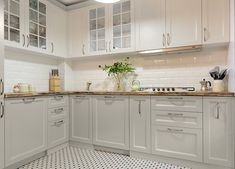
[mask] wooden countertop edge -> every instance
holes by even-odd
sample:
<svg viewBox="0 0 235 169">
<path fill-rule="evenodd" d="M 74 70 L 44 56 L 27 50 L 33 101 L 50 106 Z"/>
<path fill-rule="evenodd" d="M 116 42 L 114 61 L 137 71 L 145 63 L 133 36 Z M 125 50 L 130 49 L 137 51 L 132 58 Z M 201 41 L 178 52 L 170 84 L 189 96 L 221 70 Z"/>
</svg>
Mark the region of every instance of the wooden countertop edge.
<svg viewBox="0 0 235 169">
<path fill-rule="evenodd" d="M 57 93 L 51 92 L 47 92 L 29 93 L 7 93 L 5 94 L 5 98 L 9 98 L 28 97 L 35 97 L 44 96 L 63 95 L 116 95 L 142 96 L 203 96 L 207 97 L 211 96 L 222 97 L 234 97 L 235 95 L 235 93 L 231 92 L 220 92 L 222 93 L 216 92 L 140 92 L 130 91 L 124 92 L 98 91 L 89 92 L 83 91 L 64 91 L 62 92 L 55 92 Z"/>
</svg>

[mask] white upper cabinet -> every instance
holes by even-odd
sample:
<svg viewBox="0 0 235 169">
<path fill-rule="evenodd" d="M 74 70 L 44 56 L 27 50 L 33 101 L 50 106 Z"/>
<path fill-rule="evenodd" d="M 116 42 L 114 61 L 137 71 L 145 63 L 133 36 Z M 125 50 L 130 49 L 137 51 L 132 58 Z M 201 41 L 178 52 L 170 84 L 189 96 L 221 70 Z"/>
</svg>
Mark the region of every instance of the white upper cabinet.
<svg viewBox="0 0 235 169">
<path fill-rule="evenodd" d="M 197 45 L 202 43 L 201 36 L 201 20 L 202 12 L 201 7 L 202 5 L 201 0 L 166 0 L 166 43 L 167 47 L 174 47 L 192 45 Z"/>
<path fill-rule="evenodd" d="M 213 164 L 225 166 L 233 168 L 234 164 L 233 165 L 234 157 L 234 133 L 233 124 L 234 120 L 233 111 L 234 98 L 220 98 L 216 97 L 214 98 L 205 98 L 203 103 L 204 107 L 204 111 L 203 115 L 204 121 L 204 162 L 209 164 Z"/>
<path fill-rule="evenodd" d="M 62 57 L 67 57 L 67 26 L 68 28 L 67 21 L 67 12 L 62 9 L 56 6 L 51 3 L 48 3 L 48 15 L 47 13 L 48 19 L 48 41 L 47 48 L 48 52 L 54 55 Z"/>
<path fill-rule="evenodd" d="M 110 8 L 110 15 L 109 13 L 110 20 L 109 18 L 110 23 L 109 27 L 110 33 L 109 49 L 109 52 L 113 53 L 128 52 L 135 51 L 135 43 L 134 22 L 134 0 L 123 0 L 119 2 L 111 5 Z"/>
<path fill-rule="evenodd" d="M 8 46 L 9 45 L 16 47 L 24 47 L 26 44 L 26 36 L 24 33 L 24 26 L 25 28 L 24 21 L 24 1 L 22 0 L 14 0 L 16 1 L 10 0 L 4 0 L 4 36 L 5 42 Z"/>
<path fill-rule="evenodd" d="M 86 44 L 84 45 L 87 47 L 88 55 L 95 55 L 106 54 L 108 51 L 108 35 L 108 6 L 106 5 L 94 5 L 96 6 L 88 7 L 87 10 L 86 15 L 83 17 L 86 18 L 86 22 L 87 22 L 85 31 L 84 33 L 88 36 L 85 36 L 85 40 L 84 40 Z"/>
<path fill-rule="evenodd" d="M 87 33 L 85 30 L 88 24 L 85 17 L 86 15 L 86 9 L 82 8 L 82 9 L 70 11 L 68 13 L 68 56 L 69 58 L 82 57 L 86 55 L 87 55 L 87 50 L 88 46 L 86 42 L 85 41 L 87 35 L 84 34 Z"/>
<path fill-rule="evenodd" d="M 165 37 L 165 0 L 136 0 L 135 4 L 136 8 L 136 40 L 137 50 L 141 51 L 144 50 L 151 50 L 155 49 L 164 48 L 166 44 Z"/>
<path fill-rule="evenodd" d="M 229 19 L 230 9 L 229 4 L 230 6 L 230 1 L 228 0 L 203 0 L 203 38 L 204 36 L 203 43 L 205 44 L 220 43 L 224 43 L 229 42 Z"/>
</svg>

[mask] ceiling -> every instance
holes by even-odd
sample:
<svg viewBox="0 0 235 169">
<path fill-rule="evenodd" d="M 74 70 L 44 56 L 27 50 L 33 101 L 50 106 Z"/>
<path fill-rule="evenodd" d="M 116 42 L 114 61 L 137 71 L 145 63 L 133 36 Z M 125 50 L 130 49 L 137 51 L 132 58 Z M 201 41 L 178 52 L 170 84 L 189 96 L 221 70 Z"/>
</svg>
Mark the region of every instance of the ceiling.
<svg viewBox="0 0 235 169">
<path fill-rule="evenodd" d="M 79 3 L 84 2 L 89 0 L 56 0 L 62 3 L 67 6 Z"/>
</svg>

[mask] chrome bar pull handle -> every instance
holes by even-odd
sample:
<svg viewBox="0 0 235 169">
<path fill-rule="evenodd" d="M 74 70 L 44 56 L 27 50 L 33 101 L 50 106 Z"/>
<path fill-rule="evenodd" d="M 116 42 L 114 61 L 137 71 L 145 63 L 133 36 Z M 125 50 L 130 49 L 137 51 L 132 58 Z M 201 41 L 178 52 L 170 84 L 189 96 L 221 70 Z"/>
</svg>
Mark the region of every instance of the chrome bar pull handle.
<svg viewBox="0 0 235 169">
<path fill-rule="evenodd" d="M 54 53 L 54 43 L 52 41 L 51 46 L 52 48 L 51 53 Z"/>
<path fill-rule="evenodd" d="M 220 119 L 220 106 L 218 102 L 216 105 L 216 117 L 214 118 L 219 119 Z"/>
<path fill-rule="evenodd" d="M 166 45 L 166 38 L 165 34 L 163 34 L 163 37 L 162 42 L 164 48 Z"/>
<path fill-rule="evenodd" d="M 2 119 L 4 116 L 5 112 L 5 108 L 3 104 L 3 102 L 1 102 L 0 109 L 0 114 L 1 112 L 0 118 Z"/>
<path fill-rule="evenodd" d="M 85 55 L 85 44 L 83 44 L 82 49 L 82 54 Z"/>
<path fill-rule="evenodd" d="M 23 40 L 23 48 L 25 45 L 26 41 L 25 34 L 22 34 Z"/>
<path fill-rule="evenodd" d="M 4 94 L 4 82 L 2 78 L 0 81 L 1 88 L 0 93 L 0 95 L 2 95 Z"/>
<path fill-rule="evenodd" d="M 204 27 L 204 31 L 203 29 L 204 33 L 204 41 L 205 43 L 208 39 L 208 36 L 207 35 L 208 31 L 207 28 Z"/>
<path fill-rule="evenodd" d="M 138 108 L 139 115 L 141 115 L 141 101 L 139 99 Z"/>
</svg>

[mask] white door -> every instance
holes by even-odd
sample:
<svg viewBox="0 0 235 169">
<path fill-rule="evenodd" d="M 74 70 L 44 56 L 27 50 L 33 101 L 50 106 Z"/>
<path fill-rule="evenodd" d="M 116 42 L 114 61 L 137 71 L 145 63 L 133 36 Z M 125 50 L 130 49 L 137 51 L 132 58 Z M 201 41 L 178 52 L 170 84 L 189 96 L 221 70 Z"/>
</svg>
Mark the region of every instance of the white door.
<svg viewBox="0 0 235 169">
<path fill-rule="evenodd" d="M 48 40 L 47 36 L 48 32 L 48 20 L 47 15 L 48 11 L 47 6 L 47 1 L 45 0 L 25 0 L 25 31 L 27 35 L 26 38 L 26 47 L 30 50 L 32 50 L 38 52 L 42 52 L 46 53 L 47 51 L 47 46 Z"/>
<path fill-rule="evenodd" d="M 137 51 L 151 50 L 155 49 L 164 48 L 166 45 L 165 23 L 165 0 L 136 0 L 135 4 L 136 8 L 136 37 Z"/>
<path fill-rule="evenodd" d="M 135 0 L 123 0 L 121 1 L 116 3 L 109 6 L 110 11 L 109 16 L 110 23 L 109 26 L 110 40 L 108 46 L 108 51 L 112 53 L 131 52 L 135 51 L 135 34 L 134 25 L 135 27 L 134 16 L 135 12 L 134 5 Z"/>
<path fill-rule="evenodd" d="M 96 5 L 94 6 L 93 6 L 86 8 L 86 13 L 84 17 L 86 19 L 86 23 L 85 24 L 86 28 L 84 32 L 85 35 L 87 35 L 85 38 L 85 45 L 87 49 L 87 55 L 97 55 L 106 54 L 109 52 L 108 49 L 108 38 L 109 40 L 108 33 L 108 6 L 106 5 Z"/>
<path fill-rule="evenodd" d="M 228 0 L 203 0 L 203 34 L 204 38 L 203 40 L 204 44 L 217 43 L 222 43 L 229 42 L 229 30 L 230 24 L 229 26 L 230 18 L 230 1 Z"/>
<path fill-rule="evenodd" d="M 202 162 L 202 130 L 200 129 L 193 129 L 177 127 L 155 125 L 154 125 L 152 127 L 152 153 L 155 154 L 164 156 L 194 161 L 201 162 Z"/>
<path fill-rule="evenodd" d="M 201 0 L 166 0 L 166 32 L 167 46 L 170 47 L 174 47 L 192 45 L 197 45 L 202 43 L 201 38 L 202 33 L 201 32 L 201 23 L 202 9 L 201 11 L 202 5 Z"/>
<path fill-rule="evenodd" d="M 14 0 L 3 0 L 4 2 L 4 34 L 5 44 L 8 46 L 16 47 L 21 48 L 26 46 L 26 38 L 24 26 L 25 11 L 24 10 L 24 0 L 12 1 Z"/>
<path fill-rule="evenodd" d="M 85 26 L 88 25 L 87 20 L 85 17 L 86 15 L 86 9 L 82 8 L 82 9 L 70 11 L 68 13 L 68 57 L 71 58 L 82 57 L 86 55 L 87 53 L 88 44 L 84 42 L 87 37 L 86 33 L 88 33 L 88 32 L 84 30 L 88 28 Z"/>
<path fill-rule="evenodd" d="M 231 106 L 235 103 L 233 98 L 204 98 L 204 103 L 203 101 L 204 109 L 204 114 L 203 112 L 204 118 L 204 160 L 206 163 L 213 164 L 221 165 L 233 168 L 234 154 L 234 131 L 233 127 L 234 117 L 233 115 L 234 111 Z"/>
<path fill-rule="evenodd" d="M 151 123 L 150 116 L 150 97 L 139 97 L 135 96 L 137 97 L 131 97 L 130 100 L 130 149 L 133 151 L 137 151 L 146 153 L 150 153 L 151 151 L 151 147 L 150 134 L 151 132 L 150 127 Z"/>
<path fill-rule="evenodd" d="M 38 153 L 45 151 L 47 147 L 47 100 L 43 98 L 23 98 L 21 99 L 7 100 L 5 103 L 5 158 L 6 166 L 8 166 L 15 163 L 30 157 Z"/>
<path fill-rule="evenodd" d="M 65 11 L 59 7 L 49 2 L 48 3 L 47 5 L 48 11 L 47 15 L 48 19 L 48 40 L 47 49 L 50 54 L 62 57 L 67 57 L 67 15 L 66 11 Z"/>
<path fill-rule="evenodd" d="M 84 96 L 78 95 L 80 96 L 71 96 L 70 105 L 71 103 L 70 112 L 70 134 L 71 140 L 75 141 L 79 141 L 79 142 L 92 144 L 92 116 L 91 103 L 92 105 L 91 97 L 89 96 Z"/>
<path fill-rule="evenodd" d="M 122 96 L 97 96 L 93 97 L 93 144 L 96 145 L 114 148 L 126 150 L 130 149 L 129 148 L 129 114 L 128 101 L 128 97 Z"/>
</svg>

